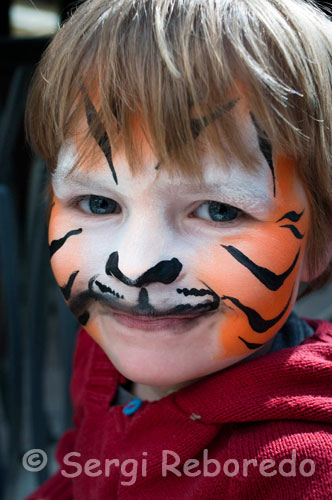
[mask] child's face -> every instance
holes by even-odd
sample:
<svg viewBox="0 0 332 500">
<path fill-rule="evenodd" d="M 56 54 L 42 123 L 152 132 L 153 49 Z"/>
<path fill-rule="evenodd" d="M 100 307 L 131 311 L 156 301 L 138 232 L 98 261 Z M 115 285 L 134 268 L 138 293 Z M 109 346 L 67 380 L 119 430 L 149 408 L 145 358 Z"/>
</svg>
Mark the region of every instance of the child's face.
<svg viewBox="0 0 332 500">
<path fill-rule="evenodd" d="M 170 177 L 163 165 L 156 169 L 157 162 L 147 142 L 142 138 L 143 168 L 136 176 L 132 175 L 123 151 L 113 155 L 112 168 L 101 150 L 93 167 L 88 160 L 66 177 L 72 166 L 76 151 L 75 141 L 63 147 L 56 172 L 53 178 L 54 204 L 51 214 L 49 234 L 53 272 L 71 309 L 89 333 L 100 345 L 117 368 L 129 379 L 149 385 L 169 385 L 195 379 L 227 367 L 262 349 L 281 327 L 291 310 L 296 296 L 303 264 L 310 219 L 306 192 L 291 160 L 285 157 L 274 158 L 274 165 L 269 164 L 259 145 L 256 129 L 248 112 L 238 112 L 239 130 L 255 160 L 255 169 L 245 169 L 235 157 L 230 157 L 228 170 L 212 153 L 202 153 L 201 163 L 204 180 L 202 186 L 184 177 Z"/>
</svg>

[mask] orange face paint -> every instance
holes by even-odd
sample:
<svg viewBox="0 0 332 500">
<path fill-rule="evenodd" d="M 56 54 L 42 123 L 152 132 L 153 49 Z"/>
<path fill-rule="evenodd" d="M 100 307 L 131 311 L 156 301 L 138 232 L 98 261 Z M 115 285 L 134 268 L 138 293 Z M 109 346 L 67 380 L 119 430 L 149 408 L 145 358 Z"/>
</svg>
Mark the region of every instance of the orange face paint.
<svg viewBox="0 0 332 500">
<path fill-rule="evenodd" d="M 220 269 L 227 269 L 224 273 L 216 274 L 216 265 L 206 266 L 200 277 L 222 296 L 235 298 L 248 308 L 252 309 L 267 321 L 276 318 L 284 311 L 279 320 L 264 331 L 257 332 L 252 327 L 245 312 L 235 305 L 236 301 L 225 298 L 225 303 L 229 310 L 220 326 L 219 333 L 220 351 L 216 358 L 245 355 L 250 344 L 251 349 L 263 344 L 273 337 L 285 320 L 292 308 L 299 283 L 299 274 L 306 244 L 309 224 L 309 214 L 308 203 L 303 188 L 296 177 L 295 164 L 288 158 L 278 158 L 276 165 L 276 203 L 267 221 L 252 224 L 250 230 L 237 235 L 223 238 L 209 256 L 210 263 L 220 262 Z M 222 248 L 231 248 L 239 250 L 241 255 L 255 262 L 256 266 L 281 277 L 288 269 L 293 268 L 278 289 L 269 289 L 259 278 L 259 274 L 255 275 L 253 266 L 249 269 L 244 257 L 237 261 L 235 251 L 232 254 Z"/>
<path fill-rule="evenodd" d="M 227 169 L 211 152 L 202 154 L 203 184 L 198 184 L 187 178 L 170 176 L 162 164 L 156 172 L 158 161 L 146 141 L 142 137 L 142 169 L 133 177 L 123 150 L 118 150 L 112 155 L 113 171 L 102 147 L 94 159 L 93 169 L 89 169 L 89 160 L 85 158 L 80 168 L 68 175 L 77 158 L 77 147 L 73 141 L 64 145 L 53 180 L 55 204 L 51 213 L 49 235 L 51 248 L 55 249 L 51 259 L 53 271 L 71 309 L 121 372 L 131 380 L 152 385 L 169 385 L 195 379 L 231 365 L 257 351 L 274 336 L 287 319 L 295 299 L 302 269 L 310 221 L 309 206 L 305 189 L 297 175 L 294 163 L 287 157 L 274 158 L 273 164 L 260 147 L 256 126 L 252 117 L 241 108 L 240 115 L 251 156 L 255 158 L 255 168 L 247 169 L 235 158 L 229 158 Z"/>
</svg>

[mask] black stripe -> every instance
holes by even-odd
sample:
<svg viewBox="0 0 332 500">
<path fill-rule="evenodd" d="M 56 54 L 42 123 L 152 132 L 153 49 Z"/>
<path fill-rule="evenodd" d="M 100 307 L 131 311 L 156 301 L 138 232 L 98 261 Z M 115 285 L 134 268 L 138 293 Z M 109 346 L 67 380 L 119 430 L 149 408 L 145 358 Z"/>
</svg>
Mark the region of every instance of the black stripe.
<svg viewBox="0 0 332 500">
<path fill-rule="evenodd" d="M 83 326 L 86 325 L 89 319 L 90 315 L 88 311 L 86 311 L 78 317 L 78 320 Z"/>
<path fill-rule="evenodd" d="M 257 349 L 258 348 L 264 345 L 265 344 L 253 343 L 247 342 L 246 340 L 239 336 L 238 338 L 251 350 Z"/>
<path fill-rule="evenodd" d="M 266 160 L 268 164 L 272 174 L 273 182 L 273 190 L 274 198 L 276 195 L 276 183 L 272 151 L 272 147 L 266 136 L 265 132 L 261 129 L 253 113 L 250 111 L 250 116 L 255 127 L 257 133 L 259 145 L 260 149 Z"/>
<path fill-rule="evenodd" d="M 193 306 L 192 304 L 180 304 L 176 306 L 169 311 L 168 311 L 167 315 L 174 315 L 179 314 L 200 312 L 203 313 L 210 311 L 217 310 L 220 304 L 220 300 L 217 296 L 217 298 L 213 298 L 215 299 L 211 301 L 206 301 Z"/>
<path fill-rule="evenodd" d="M 195 139 L 200 135 L 201 131 L 209 125 L 209 122 L 205 116 L 201 117 L 203 118 L 197 119 L 191 119 L 190 121 L 190 125 L 193 138 Z"/>
<path fill-rule="evenodd" d="M 290 229 L 294 236 L 298 239 L 303 239 L 304 235 L 300 233 L 296 227 L 294 225 L 291 224 L 287 225 L 282 225 L 279 227 L 286 228 Z"/>
<path fill-rule="evenodd" d="M 233 246 L 229 245 L 220 245 L 224 248 L 241 264 L 247 268 L 255 277 L 269 289 L 275 291 L 279 289 L 283 284 L 286 279 L 292 272 L 297 262 L 300 252 L 300 248 L 298 251 L 290 267 L 283 273 L 279 275 L 264 267 L 260 266 L 255 263 L 244 254 L 238 249 Z"/>
<path fill-rule="evenodd" d="M 185 296 L 191 295 L 196 296 L 201 296 L 210 295 L 214 296 L 215 295 L 214 292 L 210 291 L 211 290 L 201 289 L 192 288 L 190 289 L 186 288 L 180 289 L 179 287 L 176 291 L 178 292 L 176 293 L 182 294 Z"/>
<path fill-rule="evenodd" d="M 111 288 L 103 284 L 97 280 L 96 279 L 95 283 L 102 293 L 109 293 L 113 295 L 117 298 L 125 299 L 123 295 L 120 296 L 120 294 L 116 292 Z"/>
<path fill-rule="evenodd" d="M 149 297 L 147 289 L 143 287 L 140 291 L 139 293 L 138 302 L 138 310 L 146 313 L 150 312 L 151 313 L 156 310 L 155 309 L 149 302 Z"/>
<path fill-rule="evenodd" d="M 79 272 L 78 270 L 71 274 L 66 285 L 60 288 L 63 294 L 65 299 L 67 300 L 70 298 L 71 292 L 72 287 L 76 277 Z"/>
<path fill-rule="evenodd" d="M 200 134 L 202 130 L 228 112 L 234 107 L 237 102 L 238 102 L 239 98 L 235 98 L 226 104 L 226 105 L 219 108 L 209 117 L 204 116 L 200 118 L 194 119 L 196 118 L 190 120 L 191 131 L 194 139 L 196 139 Z"/>
<path fill-rule="evenodd" d="M 91 124 L 95 122 L 97 125 L 96 129 L 92 130 L 92 134 L 106 158 L 109 166 L 111 170 L 115 183 L 118 184 L 118 180 L 112 159 L 112 153 L 109 138 L 101 121 L 99 120 L 97 112 L 93 104 L 87 95 L 85 97 L 85 104 L 87 120 L 89 127 L 91 127 Z"/>
<path fill-rule="evenodd" d="M 140 288 L 141 287 L 148 284 L 157 282 L 165 284 L 169 284 L 176 280 L 176 279 L 180 273 L 183 266 L 176 257 L 171 259 L 172 260 L 162 261 L 149 269 L 136 279 L 133 280 L 124 275 L 118 267 L 119 259 L 118 252 L 113 252 L 109 257 L 106 266 L 105 271 L 107 275 L 114 276 L 126 285 Z"/>
<path fill-rule="evenodd" d="M 276 324 L 283 316 L 288 308 L 293 294 L 293 289 L 286 305 L 281 312 L 276 317 L 269 320 L 263 319 L 258 312 L 251 308 L 242 304 L 238 299 L 233 297 L 227 296 L 223 296 L 221 300 L 229 300 L 237 307 L 245 313 L 248 319 L 250 325 L 253 330 L 258 333 L 264 333 Z"/>
<path fill-rule="evenodd" d="M 302 211 L 303 212 L 297 213 L 294 211 L 287 212 L 287 213 L 285 214 L 279 219 L 275 222 L 279 222 L 283 220 L 284 219 L 288 219 L 293 222 L 298 222 L 302 216 L 304 212 L 304 208 Z"/>
<path fill-rule="evenodd" d="M 74 230 L 70 231 L 63 237 L 57 240 L 53 240 L 49 246 L 50 258 L 54 255 L 55 252 L 59 250 L 70 236 L 75 235 L 82 233 L 82 228 L 81 228 Z"/>
</svg>

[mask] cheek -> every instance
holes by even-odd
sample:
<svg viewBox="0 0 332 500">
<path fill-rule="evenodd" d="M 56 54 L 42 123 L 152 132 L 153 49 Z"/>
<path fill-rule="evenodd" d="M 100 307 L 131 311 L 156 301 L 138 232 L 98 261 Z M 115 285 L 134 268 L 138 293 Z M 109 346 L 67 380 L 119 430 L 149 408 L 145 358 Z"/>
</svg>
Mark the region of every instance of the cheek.
<svg viewBox="0 0 332 500">
<path fill-rule="evenodd" d="M 274 300 L 279 296 L 289 282 L 293 282 L 299 270 L 306 242 L 306 238 L 300 241 L 295 239 L 290 232 L 281 232 L 271 222 L 255 226 L 242 234 L 223 237 L 218 243 L 210 246 L 203 251 L 198 252 L 194 267 L 194 273 L 220 296 L 227 295 L 235 295 L 248 300 L 253 297 L 267 294 Z M 274 291 L 268 289 L 254 273 L 253 269 L 254 265 L 262 271 L 264 269 L 278 275 L 283 274 L 293 263 L 300 249 L 300 253 L 294 268 L 281 287 Z M 236 258 L 235 250 L 242 254 L 242 258 Z M 253 264 L 251 267 L 249 260 Z"/>
<path fill-rule="evenodd" d="M 196 261 L 197 265 L 195 272 L 198 279 L 206 283 L 222 300 L 224 307 L 218 332 L 219 357 L 248 354 L 251 352 L 241 337 L 248 343 L 259 345 L 268 341 L 279 329 L 291 310 L 299 283 L 299 277 L 302 264 L 306 238 L 300 241 L 295 239 L 290 231 L 283 229 L 281 234 L 279 228 L 271 223 L 266 223 L 257 228 L 253 227 L 245 234 L 223 238 L 219 243 L 200 253 Z M 295 261 L 299 248 L 300 253 L 290 273 L 277 290 L 270 290 L 248 267 L 248 261 L 239 262 L 225 247 L 238 249 L 241 253 L 260 268 L 271 272 L 277 275 L 281 275 L 290 268 Z M 250 325 L 247 314 L 238 306 L 236 300 L 244 306 L 252 310 L 265 320 L 276 318 L 287 307 L 279 321 L 264 332 L 257 333 Z M 225 297 L 232 297 L 234 301 Z"/>
<path fill-rule="evenodd" d="M 54 254 L 51 258 L 51 265 L 53 273 L 59 286 L 65 287 L 73 273 L 79 271 L 75 278 L 70 298 L 75 294 L 87 289 L 88 282 L 92 275 L 96 273 L 96 267 L 95 262 L 100 262 L 100 267 L 103 267 L 101 259 L 97 260 L 92 252 L 96 247 L 88 232 L 83 229 L 80 234 L 69 237 L 66 241 Z M 52 210 L 49 226 L 49 244 L 64 237 L 69 232 L 79 228 L 77 224 L 73 221 L 55 204 Z M 100 332 L 99 317 L 90 317 L 88 323 L 84 328 L 96 342 L 102 345 L 102 337 Z"/>
<path fill-rule="evenodd" d="M 93 275 L 104 273 L 111 246 L 110 230 L 106 227 L 102 225 L 75 219 L 67 209 L 58 202 L 56 202 L 51 213 L 49 225 L 49 244 L 51 247 L 53 243 L 62 239 L 72 232 L 77 232 L 80 234 L 71 234 L 51 258 L 51 264 L 53 272 L 59 285 L 63 287 L 63 283 L 67 281 L 71 273 L 79 271 L 75 284 L 84 281 L 84 285 L 86 289 L 89 280 Z"/>
<path fill-rule="evenodd" d="M 59 207 L 56 202 L 51 213 L 48 234 L 50 249 L 54 248 L 50 261 L 53 273 L 59 286 L 63 287 L 67 283 L 69 278 L 74 272 L 79 271 L 75 280 L 75 288 L 78 282 L 82 281 L 82 276 L 84 273 L 84 245 L 85 235 L 82 227 L 78 225 L 67 217 Z M 69 236 L 61 243 L 65 236 L 75 231 L 77 233 Z M 56 250 L 54 250 L 55 245 Z"/>
</svg>

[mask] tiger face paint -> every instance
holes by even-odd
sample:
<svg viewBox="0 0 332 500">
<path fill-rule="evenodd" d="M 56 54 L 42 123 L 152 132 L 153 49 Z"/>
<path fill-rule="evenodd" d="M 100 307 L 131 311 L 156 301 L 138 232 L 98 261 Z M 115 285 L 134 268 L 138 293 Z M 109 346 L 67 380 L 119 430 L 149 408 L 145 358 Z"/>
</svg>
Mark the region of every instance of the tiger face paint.
<svg viewBox="0 0 332 500">
<path fill-rule="evenodd" d="M 305 189 L 290 158 L 273 156 L 267 141 L 262 138 L 253 115 L 249 111 L 240 113 L 239 133 L 243 134 L 255 163 L 251 169 L 246 168 L 234 157 L 228 158 L 228 168 L 209 151 L 201 154 L 203 182 L 199 184 L 181 176 L 172 177 L 161 167 L 144 138 L 143 168 L 135 177 L 131 174 L 125 155 L 121 150 L 112 156 L 111 145 L 100 147 L 97 163 L 91 169 L 87 161 L 69 174 L 77 156 L 77 146 L 73 140 L 63 145 L 53 179 L 54 201 L 50 219 L 49 236 L 52 269 L 69 307 L 92 337 L 97 341 L 120 372 L 132 381 L 155 386 L 173 385 L 196 379 L 268 350 L 274 336 L 287 319 L 295 300 L 304 263 L 306 243 L 310 225 L 309 206 Z"/>
</svg>

